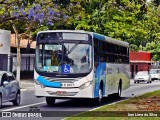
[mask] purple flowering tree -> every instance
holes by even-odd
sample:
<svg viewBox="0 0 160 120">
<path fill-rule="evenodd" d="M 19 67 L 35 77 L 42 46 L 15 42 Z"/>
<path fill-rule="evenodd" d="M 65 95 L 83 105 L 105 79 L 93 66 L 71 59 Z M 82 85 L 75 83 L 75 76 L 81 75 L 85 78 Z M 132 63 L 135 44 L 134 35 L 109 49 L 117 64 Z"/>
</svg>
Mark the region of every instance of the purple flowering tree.
<svg viewBox="0 0 160 120">
<path fill-rule="evenodd" d="M 54 25 L 54 22 L 58 21 L 62 16 L 62 19 L 64 15 L 62 11 L 60 10 L 58 10 L 57 5 L 53 4 L 53 0 L 11 0 L 0 0 L 0 10 L 1 8 L 0 15 L 0 24 L 5 24 L 9 22 L 11 25 L 14 31 L 16 36 L 17 50 L 17 80 L 20 81 L 20 67 L 21 63 L 20 46 L 21 42 L 24 38 L 31 39 L 32 37 L 32 33 L 42 26 L 46 26 L 45 28 L 49 27 Z"/>
</svg>

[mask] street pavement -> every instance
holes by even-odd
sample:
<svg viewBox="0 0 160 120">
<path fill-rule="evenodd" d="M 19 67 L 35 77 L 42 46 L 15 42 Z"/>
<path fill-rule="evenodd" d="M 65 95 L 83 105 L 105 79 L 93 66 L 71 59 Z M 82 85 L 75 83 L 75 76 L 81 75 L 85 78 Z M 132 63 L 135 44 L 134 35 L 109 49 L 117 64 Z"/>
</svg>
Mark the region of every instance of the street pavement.
<svg viewBox="0 0 160 120">
<path fill-rule="evenodd" d="M 56 117 L 38 118 L 36 120 L 57 120 L 65 118 L 66 117 L 62 115 L 67 113 L 68 110 L 68 115 L 74 115 L 82 112 L 91 110 L 96 108 L 99 107 L 91 104 L 90 105 L 90 101 L 84 100 L 72 100 L 68 99 L 64 100 L 59 100 L 61 99 L 56 100 L 56 104 L 53 106 L 47 106 L 46 101 L 45 103 L 45 98 L 36 98 L 34 95 L 34 93 L 33 80 L 22 80 L 21 82 L 21 86 L 22 96 L 21 105 L 17 107 L 13 106 L 12 103 L 4 103 L 2 109 L 1 107 L 1 111 L 29 111 L 33 106 L 37 107 L 40 111 L 53 111 L 52 114 Z M 122 92 L 122 98 L 120 99 L 115 99 L 113 95 L 110 96 L 106 98 L 102 105 L 107 105 L 112 104 L 121 100 L 123 100 L 137 96 L 142 95 L 142 94 L 156 90 L 160 90 L 160 81 L 156 80 L 154 81 L 150 84 L 145 83 L 135 84 L 134 85 L 133 80 L 131 80 L 130 88 Z M 23 120 L 29 119 L 30 120 L 29 118 L 23 118 Z M 18 120 L 20 119 L 14 118 L 10 118 L 13 119 Z M 0 118 L 3 120 L 7 120 L 3 118 Z M 9 120 L 9 118 L 6 119 Z M 33 119 L 35 120 L 35 118 Z"/>
<path fill-rule="evenodd" d="M 21 91 L 25 91 L 34 90 L 34 80 L 32 79 L 23 79 L 25 80 L 21 80 L 20 83 Z"/>
<path fill-rule="evenodd" d="M 129 98 L 141 95 L 145 93 L 154 91 L 155 90 L 160 90 L 160 80 L 151 81 L 153 82 L 148 84 L 149 83 L 143 83 L 143 82 L 138 84 L 134 84 L 134 80 L 132 79 L 131 79 L 130 84 L 130 88 L 122 92 L 122 97 L 126 97 Z"/>
</svg>

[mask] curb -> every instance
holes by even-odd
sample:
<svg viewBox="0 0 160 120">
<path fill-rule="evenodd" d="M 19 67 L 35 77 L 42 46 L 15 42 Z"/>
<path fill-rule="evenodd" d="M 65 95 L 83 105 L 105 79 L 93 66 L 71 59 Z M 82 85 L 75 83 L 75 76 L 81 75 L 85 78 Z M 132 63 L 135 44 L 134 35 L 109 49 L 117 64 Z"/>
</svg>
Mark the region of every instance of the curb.
<svg viewBox="0 0 160 120">
<path fill-rule="evenodd" d="M 21 88 L 20 91 L 22 92 L 27 91 L 27 89 Z"/>
</svg>

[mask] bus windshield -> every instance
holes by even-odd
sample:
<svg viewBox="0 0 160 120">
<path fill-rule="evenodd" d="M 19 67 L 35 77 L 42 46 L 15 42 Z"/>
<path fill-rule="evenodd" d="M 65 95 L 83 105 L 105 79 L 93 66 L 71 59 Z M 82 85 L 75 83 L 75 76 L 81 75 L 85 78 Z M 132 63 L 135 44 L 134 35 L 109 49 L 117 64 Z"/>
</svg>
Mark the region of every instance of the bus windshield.
<svg viewBox="0 0 160 120">
<path fill-rule="evenodd" d="M 80 41 L 73 41 L 75 42 L 70 43 L 72 42 L 66 43 L 68 42 L 63 43 L 41 44 L 37 44 L 36 55 L 36 65 L 37 71 L 51 73 L 69 74 L 80 73 L 88 73 L 91 69 L 92 58 L 91 55 L 91 45 L 89 44 L 81 44 Z"/>
</svg>

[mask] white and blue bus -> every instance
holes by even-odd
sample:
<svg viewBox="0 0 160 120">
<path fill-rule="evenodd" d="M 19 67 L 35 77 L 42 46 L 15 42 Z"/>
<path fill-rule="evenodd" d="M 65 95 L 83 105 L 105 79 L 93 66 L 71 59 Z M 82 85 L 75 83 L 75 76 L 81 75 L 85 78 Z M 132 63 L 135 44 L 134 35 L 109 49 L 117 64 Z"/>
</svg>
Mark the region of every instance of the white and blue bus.
<svg viewBox="0 0 160 120">
<path fill-rule="evenodd" d="M 110 94 L 116 93 L 115 95 L 119 97 L 121 96 L 121 91 L 128 88 L 130 85 L 129 49 L 129 43 L 121 41 L 102 35 L 93 32 L 89 32 L 78 30 L 51 30 L 49 31 L 43 31 L 39 32 L 37 36 L 36 47 L 35 72 L 34 76 L 35 82 L 35 96 L 40 97 L 46 97 L 46 101 L 48 105 L 52 105 L 55 103 L 55 99 L 59 99 L 72 98 L 70 99 L 79 98 L 96 98 L 94 99 L 97 103 L 101 103 L 103 97 L 107 96 Z"/>
</svg>

